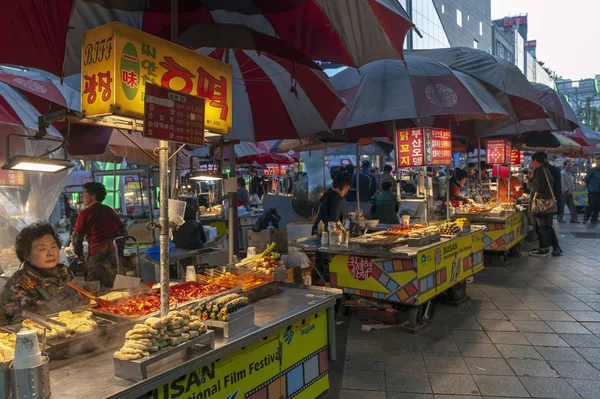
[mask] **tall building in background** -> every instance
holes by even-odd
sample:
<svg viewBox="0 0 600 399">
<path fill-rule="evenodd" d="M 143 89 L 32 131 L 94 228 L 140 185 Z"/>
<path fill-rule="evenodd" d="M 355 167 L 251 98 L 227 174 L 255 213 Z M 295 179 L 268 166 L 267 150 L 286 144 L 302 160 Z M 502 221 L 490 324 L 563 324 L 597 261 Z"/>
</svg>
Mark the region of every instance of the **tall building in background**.
<svg viewBox="0 0 600 399">
<path fill-rule="evenodd" d="M 522 71 L 529 81 L 541 83 L 554 88 L 554 80 L 538 61 L 536 57 L 536 52 L 537 40 L 528 40 L 528 16 L 526 15 L 509 16 L 492 21 L 492 27 L 491 31 L 492 41 L 492 54 L 505 59 L 514 64 Z"/>
<path fill-rule="evenodd" d="M 491 0 L 433 0 L 443 27 L 448 38 L 451 47 L 460 47 L 458 46 L 477 48 L 491 53 L 491 45 L 492 41 L 491 32 Z M 418 0 L 414 0 L 413 3 L 422 3 Z"/>
</svg>

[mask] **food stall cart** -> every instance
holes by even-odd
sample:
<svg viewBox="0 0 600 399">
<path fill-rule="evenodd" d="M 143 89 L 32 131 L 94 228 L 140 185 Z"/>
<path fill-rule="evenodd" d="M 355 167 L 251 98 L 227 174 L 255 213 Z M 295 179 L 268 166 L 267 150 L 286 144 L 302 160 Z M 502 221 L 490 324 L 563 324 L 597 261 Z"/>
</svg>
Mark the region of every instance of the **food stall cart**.
<svg viewBox="0 0 600 399">
<path fill-rule="evenodd" d="M 442 235 L 432 232 L 433 242 L 428 244 L 427 237 L 420 239 L 425 245 L 411 246 L 401 232 L 383 232 L 371 234 L 350 240 L 348 247 L 337 245 L 324 245 L 314 236 L 290 242 L 289 245 L 303 250 L 333 254 L 329 267 L 331 287 L 341 288 L 345 294 L 365 297 L 410 306 L 408 329 L 416 330 L 429 319 L 430 300 L 439 295 L 448 291 L 451 300 L 460 301 L 466 299 L 466 280 L 483 269 L 483 240 L 484 228 L 477 226 L 470 226 L 470 231 L 451 235 Z"/>
</svg>

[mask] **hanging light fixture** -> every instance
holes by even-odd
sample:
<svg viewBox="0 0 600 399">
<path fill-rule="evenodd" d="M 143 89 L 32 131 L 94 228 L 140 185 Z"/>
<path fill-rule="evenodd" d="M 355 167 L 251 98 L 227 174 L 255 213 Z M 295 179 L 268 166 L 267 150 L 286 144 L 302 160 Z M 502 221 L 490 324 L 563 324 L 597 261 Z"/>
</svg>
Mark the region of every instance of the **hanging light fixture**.
<svg viewBox="0 0 600 399">
<path fill-rule="evenodd" d="M 72 162 L 67 159 L 49 158 L 49 155 L 63 148 L 65 158 L 66 154 L 65 144 L 70 132 L 70 125 L 67 121 L 67 136 L 63 139 L 58 139 L 47 137 L 46 133 L 47 123 L 43 116 L 39 116 L 39 131 L 33 136 L 17 134 L 9 134 L 6 138 L 6 162 L 2 167 L 3 170 L 16 170 L 32 172 L 57 173 L 65 170 L 74 166 Z M 14 136 L 21 137 L 28 140 L 39 141 L 53 141 L 61 143 L 56 147 L 40 155 L 18 155 L 11 157 L 10 152 L 10 138 Z"/>
<path fill-rule="evenodd" d="M 224 174 L 208 172 L 192 172 L 194 173 L 190 173 L 186 176 L 189 180 L 204 181 L 216 181 L 226 179 L 228 178 L 228 176 Z"/>
<path fill-rule="evenodd" d="M 56 173 L 67 169 L 73 167 L 73 163 L 71 161 L 60 159 L 56 159 L 45 157 L 40 157 L 19 155 L 11 158 L 3 165 L 2 169 L 7 170 L 17 170 L 33 172 L 41 172 Z"/>
</svg>

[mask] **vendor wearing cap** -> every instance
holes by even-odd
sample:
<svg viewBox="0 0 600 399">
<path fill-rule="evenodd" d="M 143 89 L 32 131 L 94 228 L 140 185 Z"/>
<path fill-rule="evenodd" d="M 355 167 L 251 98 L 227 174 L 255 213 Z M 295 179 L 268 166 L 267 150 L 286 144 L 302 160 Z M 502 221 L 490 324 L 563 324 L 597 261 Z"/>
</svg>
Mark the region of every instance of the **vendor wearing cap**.
<svg viewBox="0 0 600 399">
<path fill-rule="evenodd" d="M 86 207 L 78 216 L 73 232 L 72 243 L 75 253 L 79 258 L 83 258 L 83 238 L 89 243 L 89 257 L 86 263 L 86 273 L 85 277 L 87 281 L 99 281 L 103 287 L 112 287 L 117 272 L 116 257 L 113 240 L 118 237 L 127 235 L 122 222 L 114 210 L 102 203 L 106 197 L 106 189 L 103 184 L 94 182 L 84 184 L 83 202 Z"/>
<path fill-rule="evenodd" d="M 0 296 L 0 325 L 19 322 L 24 318 L 21 311 L 26 310 L 41 314 L 46 314 L 71 309 L 80 303 L 81 299 L 77 292 L 66 284 L 73 279 L 67 267 L 59 262 L 59 240 L 50 223 L 38 222 L 25 227 L 17 236 L 15 243 L 16 255 L 22 263 L 21 268 L 9 279 Z"/>
</svg>

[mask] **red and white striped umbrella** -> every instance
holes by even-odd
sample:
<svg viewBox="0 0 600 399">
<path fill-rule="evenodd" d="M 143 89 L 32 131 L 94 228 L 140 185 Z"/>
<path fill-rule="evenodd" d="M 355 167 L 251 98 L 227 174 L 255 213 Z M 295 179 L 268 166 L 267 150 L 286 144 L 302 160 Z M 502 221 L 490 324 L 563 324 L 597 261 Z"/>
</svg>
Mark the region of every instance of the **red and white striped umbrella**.
<svg viewBox="0 0 600 399">
<path fill-rule="evenodd" d="M 293 64 L 292 62 L 263 53 L 259 53 L 251 50 L 229 50 L 227 55 L 223 49 L 202 48 L 196 51 L 220 60 L 227 60 L 232 65 L 233 117 L 231 138 L 255 142 L 270 140 L 302 138 L 323 131 L 328 131 L 344 104 L 338 96 L 326 75 L 320 70 Z"/>
<path fill-rule="evenodd" d="M 179 0 L 179 36 L 185 36 L 188 31 L 194 32 L 201 24 L 229 24 L 244 25 L 266 35 L 283 40 L 314 60 L 329 61 L 357 67 L 378 59 L 403 59 L 403 46 L 406 34 L 414 25 L 397 0 L 248 0 L 226 1 L 202 0 Z M 83 32 L 110 22 L 117 21 L 169 40 L 170 22 L 170 1 L 101 0 L 16 0 L 3 3 L 0 15 L 0 63 L 30 66 L 51 72 L 58 76 L 69 76 L 79 72 L 81 60 L 81 40 Z M 199 42 L 184 43 L 192 47 L 223 46 L 217 43 L 207 44 L 205 35 L 197 35 Z M 248 48 L 236 44 L 228 48 Z M 245 42 L 252 38 L 244 37 L 239 40 Z"/>
</svg>

